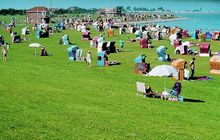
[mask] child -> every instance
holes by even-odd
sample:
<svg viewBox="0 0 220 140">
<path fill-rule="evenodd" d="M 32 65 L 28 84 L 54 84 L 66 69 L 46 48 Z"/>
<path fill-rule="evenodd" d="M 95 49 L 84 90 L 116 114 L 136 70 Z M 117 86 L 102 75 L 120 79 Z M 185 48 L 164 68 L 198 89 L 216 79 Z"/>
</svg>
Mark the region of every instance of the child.
<svg viewBox="0 0 220 140">
<path fill-rule="evenodd" d="M 86 61 L 88 65 L 88 67 L 92 67 L 91 62 L 91 53 L 92 52 L 88 51 L 86 57 Z"/>
</svg>

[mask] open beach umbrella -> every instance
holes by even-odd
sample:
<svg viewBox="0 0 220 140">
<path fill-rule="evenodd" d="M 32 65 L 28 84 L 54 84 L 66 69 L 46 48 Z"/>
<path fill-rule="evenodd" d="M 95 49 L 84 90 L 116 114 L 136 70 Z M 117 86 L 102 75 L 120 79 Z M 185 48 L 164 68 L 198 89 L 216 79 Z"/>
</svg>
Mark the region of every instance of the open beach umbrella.
<svg viewBox="0 0 220 140">
<path fill-rule="evenodd" d="M 148 76 L 155 76 L 164 77 L 164 89 L 165 87 L 165 77 L 170 76 L 178 76 L 178 72 L 173 66 L 169 65 L 160 65 L 155 67 L 147 74 L 145 75 Z"/>
<path fill-rule="evenodd" d="M 36 48 L 38 48 L 42 46 L 41 44 L 37 43 L 33 43 L 29 44 L 29 47 L 31 47 L 35 48 L 35 57 L 36 55 Z"/>
</svg>

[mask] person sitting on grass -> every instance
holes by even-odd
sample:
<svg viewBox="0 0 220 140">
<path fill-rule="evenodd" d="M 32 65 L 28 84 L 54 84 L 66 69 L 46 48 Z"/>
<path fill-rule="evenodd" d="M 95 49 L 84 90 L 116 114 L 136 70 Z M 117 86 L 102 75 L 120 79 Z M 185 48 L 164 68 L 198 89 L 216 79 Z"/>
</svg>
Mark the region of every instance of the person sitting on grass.
<svg viewBox="0 0 220 140">
<path fill-rule="evenodd" d="M 136 39 L 132 39 L 129 37 L 128 36 L 128 41 L 131 42 L 136 42 Z"/>
<path fill-rule="evenodd" d="M 48 56 L 48 55 L 47 51 L 45 47 L 42 47 L 41 52 L 41 56 Z"/>
<path fill-rule="evenodd" d="M 150 97 L 157 98 L 161 98 L 161 93 L 157 92 L 154 92 L 151 88 L 150 86 L 146 86 L 145 91 L 145 97 Z"/>
<path fill-rule="evenodd" d="M 147 47 L 151 49 L 152 49 L 152 43 L 150 39 L 148 37 L 147 40 Z"/>
<path fill-rule="evenodd" d="M 146 94 L 149 95 L 153 93 L 153 92 L 150 86 L 146 86 L 148 87 L 145 89 Z"/>
<path fill-rule="evenodd" d="M 106 55 L 108 55 L 107 52 L 105 52 L 104 57 L 105 66 L 109 66 L 108 56 Z"/>
</svg>

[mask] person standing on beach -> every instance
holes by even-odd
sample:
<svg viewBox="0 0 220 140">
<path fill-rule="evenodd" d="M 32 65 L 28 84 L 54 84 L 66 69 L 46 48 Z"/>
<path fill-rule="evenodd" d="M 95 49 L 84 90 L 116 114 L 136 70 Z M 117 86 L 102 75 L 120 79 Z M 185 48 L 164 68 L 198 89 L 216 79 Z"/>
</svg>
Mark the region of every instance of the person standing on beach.
<svg viewBox="0 0 220 140">
<path fill-rule="evenodd" d="M 193 79 L 195 70 L 195 57 L 193 57 L 190 63 L 191 75 L 191 77 L 189 78 Z"/>
<path fill-rule="evenodd" d="M 5 47 L 2 47 L 2 54 L 3 62 L 6 62 L 7 58 L 7 51 Z"/>
<path fill-rule="evenodd" d="M 89 51 L 88 50 L 86 57 L 86 61 L 88 65 L 88 67 L 92 67 L 91 62 L 91 58 L 92 60 L 91 56 L 91 52 Z"/>
</svg>

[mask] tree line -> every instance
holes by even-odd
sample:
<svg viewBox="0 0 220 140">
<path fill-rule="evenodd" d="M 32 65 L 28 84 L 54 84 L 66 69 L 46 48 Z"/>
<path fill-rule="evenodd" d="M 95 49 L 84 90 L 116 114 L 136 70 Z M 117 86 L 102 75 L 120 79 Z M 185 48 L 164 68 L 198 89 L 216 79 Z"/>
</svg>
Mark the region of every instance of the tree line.
<svg viewBox="0 0 220 140">
<path fill-rule="evenodd" d="M 87 8 L 82 8 L 74 6 L 75 7 L 70 7 L 66 9 L 62 8 L 60 8 L 52 9 L 52 13 L 55 14 L 72 14 L 75 13 L 73 14 L 88 13 L 94 13 L 98 11 L 99 10 L 95 8 L 85 9 Z"/>
<path fill-rule="evenodd" d="M 53 8 L 49 10 L 54 14 L 70 14 L 77 13 L 75 14 L 84 13 L 93 13 L 98 11 L 98 9 L 94 8 L 87 9 L 78 7 L 70 7 L 66 9 L 62 8 Z M 26 13 L 27 9 L 16 9 L 10 8 L 8 9 L 0 9 L 0 15 L 26 15 Z"/>
<path fill-rule="evenodd" d="M 74 6 L 68 8 L 67 9 L 61 8 L 54 8 L 50 9 L 53 14 L 71 14 L 75 13 L 73 14 L 88 13 L 94 13 L 98 11 L 100 9 L 95 8 L 85 9 L 87 8 L 82 8 Z M 122 6 L 117 6 L 116 9 L 120 9 L 122 11 L 168 11 L 170 10 L 166 10 L 162 7 L 157 8 L 153 8 L 149 9 L 144 7 L 134 7 L 128 6 L 125 8 Z M 0 9 L 0 15 L 25 15 L 27 10 L 28 9 L 16 9 L 10 8 L 8 9 Z"/>
<path fill-rule="evenodd" d="M 26 14 L 26 11 L 28 10 L 24 9 L 16 9 L 10 8 L 8 9 L 0 9 L 0 15 L 22 15 Z"/>
</svg>

